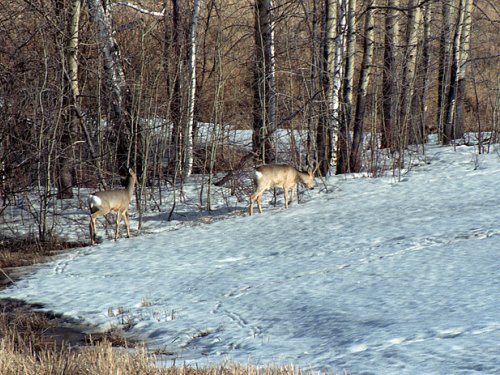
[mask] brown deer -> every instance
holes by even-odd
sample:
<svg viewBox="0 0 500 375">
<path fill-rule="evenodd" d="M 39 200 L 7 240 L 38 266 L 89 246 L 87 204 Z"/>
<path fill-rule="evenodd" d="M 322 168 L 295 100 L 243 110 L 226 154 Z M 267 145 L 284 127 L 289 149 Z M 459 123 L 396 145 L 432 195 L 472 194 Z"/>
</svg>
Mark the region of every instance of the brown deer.
<svg viewBox="0 0 500 375">
<path fill-rule="evenodd" d="M 259 212 L 262 213 L 262 207 L 261 205 L 263 193 L 267 190 L 274 187 L 278 187 L 284 189 L 285 208 L 288 208 L 288 191 L 293 188 L 299 183 L 304 184 L 308 189 L 313 189 L 315 185 L 314 178 L 314 172 L 301 172 L 292 166 L 284 164 L 275 164 L 273 165 L 264 165 L 256 168 L 253 179 L 254 179 L 255 190 L 253 194 L 251 194 L 250 201 L 249 214 L 252 215 L 253 213 L 254 202 L 257 201 Z"/>
<path fill-rule="evenodd" d="M 124 189 L 116 189 L 105 191 L 101 191 L 91 194 L 88 198 L 88 202 L 90 210 L 90 222 L 89 226 L 90 230 L 91 244 L 94 245 L 96 241 L 96 221 L 97 217 L 105 215 L 113 211 L 117 213 L 115 236 L 115 240 L 117 239 L 119 232 L 119 228 L 122 216 L 125 222 L 127 231 L 127 238 L 130 237 L 130 231 L 128 209 L 134 190 L 137 179 L 136 175 L 133 170 L 129 168 L 128 186 Z"/>
</svg>

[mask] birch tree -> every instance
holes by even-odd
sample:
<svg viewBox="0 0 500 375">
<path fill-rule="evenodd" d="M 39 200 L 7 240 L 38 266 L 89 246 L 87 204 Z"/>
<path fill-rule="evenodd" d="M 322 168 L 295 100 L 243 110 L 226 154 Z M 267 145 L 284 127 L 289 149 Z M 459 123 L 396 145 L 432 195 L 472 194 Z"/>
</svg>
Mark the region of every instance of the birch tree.
<svg viewBox="0 0 500 375">
<path fill-rule="evenodd" d="M 339 126 L 336 174 L 347 173 L 349 170 L 350 136 L 352 115 L 353 99 L 354 69 L 356 45 L 356 32 L 355 28 L 356 18 L 356 0 L 347 0 L 347 37 L 345 61 L 345 70 L 343 82 L 343 94 L 342 92 L 343 103 Z"/>
<path fill-rule="evenodd" d="M 411 0 L 409 4 L 406 32 L 406 49 L 404 59 L 405 63 L 403 69 L 401 82 L 403 82 L 400 95 L 400 109 L 398 125 L 398 130 L 399 138 L 397 142 L 399 149 L 405 149 L 410 140 L 415 140 L 416 129 L 415 118 L 412 110 L 414 101 L 416 76 L 418 67 L 417 64 L 417 59 L 419 43 L 422 32 L 422 10 L 419 4 L 419 0 Z"/>
<path fill-rule="evenodd" d="M 70 6 L 70 21 L 68 45 L 68 73 L 70 84 L 70 89 L 72 100 L 75 104 L 78 102 L 80 95 L 78 76 L 78 59 L 79 37 L 79 29 L 81 10 L 81 0 L 72 0 Z"/>
<path fill-rule="evenodd" d="M 273 4 L 272 0 L 256 0 L 255 7 L 255 30 L 256 62 L 254 72 L 254 82 L 255 86 L 254 91 L 253 118 L 253 135 L 252 139 L 254 159 L 257 164 L 263 162 L 268 164 L 274 162 L 276 157 L 275 150 L 274 133 L 276 129 L 276 89 L 275 66 L 274 43 L 274 25 L 272 13 Z"/>
<path fill-rule="evenodd" d="M 79 33 L 79 24 L 81 12 L 81 0 L 72 0 L 70 4 L 69 17 L 63 4 L 59 4 L 60 15 L 67 24 L 68 33 L 67 38 L 66 50 L 64 55 L 67 68 L 67 75 L 64 81 L 68 82 L 67 105 L 68 110 L 66 116 L 66 127 L 61 138 L 62 155 L 58 159 L 58 174 L 57 184 L 58 190 L 57 197 L 60 199 L 68 199 L 73 198 L 73 190 L 72 192 L 73 180 L 74 146 L 74 137 L 77 133 L 78 115 L 76 108 L 80 96 L 78 78 L 78 55 Z"/>
<path fill-rule="evenodd" d="M 197 45 L 197 33 L 199 12 L 200 4 L 199 0 L 194 0 L 191 22 L 190 40 L 188 58 L 188 74 L 189 84 L 186 123 L 184 129 L 184 142 L 183 151 L 184 155 L 183 172 L 185 178 L 191 175 L 193 167 L 193 131 L 194 113 L 196 84 L 196 67 Z"/>
<path fill-rule="evenodd" d="M 469 60 L 471 37 L 472 14 L 473 4 L 473 0 L 461 1 L 461 11 L 463 14 L 462 23 L 461 21 L 460 46 L 457 58 L 457 71 L 456 78 L 457 76 L 456 89 L 457 92 L 456 97 L 456 114 L 455 125 L 458 130 L 455 130 L 455 136 L 463 136 L 465 126 L 464 109 L 466 84 L 468 75 L 468 68 L 470 64 Z"/>
<path fill-rule="evenodd" d="M 125 76 L 119 52 L 118 46 L 113 36 L 112 21 L 112 8 L 110 3 L 106 0 L 88 0 L 89 14 L 96 27 L 97 36 L 104 63 L 105 85 L 105 89 L 108 97 L 109 117 L 114 130 L 114 134 L 116 138 L 117 161 L 117 168 L 120 173 L 124 175 L 128 166 L 130 139 L 131 137 L 131 97 L 129 89 L 126 83 Z"/>
<path fill-rule="evenodd" d="M 451 0 L 443 0 L 441 4 L 441 18 L 442 16 L 439 49 L 439 59 L 438 82 L 437 113 L 437 120 L 438 132 L 440 140 L 443 140 L 444 125 L 446 118 L 447 98 L 447 93 L 449 92 L 450 82 L 450 71 L 452 59 L 452 46 L 451 42 L 453 37 L 453 29 L 452 25 L 453 9 L 454 9 L 451 5 Z"/>
<path fill-rule="evenodd" d="M 461 138 L 464 132 L 463 115 L 463 93 L 466 75 L 466 68 L 468 57 L 470 43 L 470 39 L 472 0 L 460 0 L 453 39 L 452 56 L 452 61 L 450 69 L 449 88 L 447 95 L 444 127 L 443 136 L 443 144 L 448 144 L 453 140 Z"/>
<path fill-rule="evenodd" d="M 394 147 L 394 137 L 397 115 L 397 97 L 397 86 L 396 82 L 397 78 L 397 52 L 399 28 L 398 22 L 399 4 L 399 0 L 387 0 L 387 7 L 385 19 L 384 59 L 383 78 L 383 123 L 381 148 Z"/>
<path fill-rule="evenodd" d="M 410 143 L 424 143 L 426 139 L 427 111 L 427 107 L 429 82 L 430 53 L 432 35 L 431 34 L 431 21 L 432 15 L 431 8 L 431 4 L 428 3 L 423 5 L 423 23 L 422 28 L 423 34 L 421 44 L 421 53 L 418 54 L 417 59 L 417 65 L 418 69 L 417 73 L 414 100 L 412 106 L 412 111 L 417 114 L 415 120 L 416 122 L 414 130 L 414 134 L 410 134 Z"/>
<path fill-rule="evenodd" d="M 338 138 L 341 78 L 343 70 L 342 58 L 343 54 L 344 35 L 342 31 L 345 21 L 343 0 L 325 0 L 325 16 L 323 47 L 323 89 L 326 94 L 326 109 L 325 118 L 321 119 L 319 128 L 317 134 L 317 141 L 318 159 L 320 167 L 319 170 L 323 176 L 327 175 L 330 169 L 336 163 L 336 147 Z"/>
<path fill-rule="evenodd" d="M 182 57 L 183 53 L 182 44 L 182 31 L 179 0 L 172 0 L 172 5 L 171 12 L 165 12 L 164 17 L 165 30 L 164 35 L 164 66 L 166 86 L 166 98 L 169 110 L 168 117 L 172 124 L 171 130 L 167 137 L 169 145 L 168 159 L 175 164 L 175 169 L 180 168 L 181 164 L 182 148 L 183 141 L 182 134 L 182 114 L 181 112 L 182 104 L 181 81 L 183 76 L 182 65 Z"/>
<path fill-rule="evenodd" d="M 368 0 L 367 9 L 365 15 L 365 20 L 363 40 L 363 56 L 361 65 L 360 74 L 357 90 L 357 97 L 353 128 L 353 136 L 350 154 L 350 172 L 360 172 L 362 168 L 362 145 L 367 92 L 372 70 L 374 49 L 374 9 L 377 5 L 375 0 Z"/>
</svg>

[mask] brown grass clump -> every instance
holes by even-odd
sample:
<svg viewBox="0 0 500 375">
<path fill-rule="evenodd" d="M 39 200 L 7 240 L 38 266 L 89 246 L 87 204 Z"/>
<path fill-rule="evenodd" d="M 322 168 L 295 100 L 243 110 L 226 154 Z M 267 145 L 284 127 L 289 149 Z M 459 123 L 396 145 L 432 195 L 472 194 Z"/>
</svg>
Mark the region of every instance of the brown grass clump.
<svg viewBox="0 0 500 375">
<path fill-rule="evenodd" d="M 13 374 L 40 375 L 65 374 L 77 375 L 84 374 L 161 374 L 167 372 L 155 367 L 153 359 L 142 349 L 137 349 L 131 352 L 125 351 L 119 351 L 113 348 L 112 344 L 108 342 L 103 342 L 94 346 L 77 350 L 72 350 L 63 347 L 57 350 L 45 349 L 37 352 L 16 350 L 16 346 L 8 337 L 2 339 L 0 343 L 0 373 L 7 375 Z"/>
<path fill-rule="evenodd" d="M 13 239 L 0 239 L 0 268 L 15 267 L 21 267 L 40 263 L 47 260 L 47 258 L 62 251 L 77 247 L 85 246 L 85 243 L 73 242 L 60 242 L 56 241 L 50 242 L 44 242 L 28 239 L 13 240 Z"/>
<path fill-rule="evenodd" d="M 36 355 L 28 355 L 14 351 L 8 340 L 1 340 L 0 345 L 0 373 L 4 375 L 22 374 L 27 375 L 58 375 L 62 374 L 79 375 L 125 375 L 129 374 L 150 375 L 299 375 L 303 373 L 297 368 L 292 366 L 260 368 L 248 365 L 226 364 L 201 368 L 185 366 L 179 367 L 160 367 L 156 365 L 157 359 L 154 355 L 150 355 L 143 347 L 132 351 L 121 351 L 114 349 L 110 343 L 104 342 L 95 346 L 77 351 L 62 350 L 58 351 L 44 351 Z"/>
<path fill-rule="evenodd" d="M 16 239 L 0 238 L 0 287 L 12 284 L 14 279 L 26 272 L 23 267 L 29 266 L 45 262 L 49 260 L 55 255 L 73 248 L 86 246 L 86 244 L 78 242 L 65 242 L 51 241 L 43 242 L 30 239 Z"/>
<path fill-rule="evenodd" d="M 36 352 L 29 350 L 17 350 L 17 346 L 13 343 L 9 337 L 5 337 L 0 340 L 0 374 L 5 375 L 23 374 L 28 375 L 59 375 L 63 374 L 74 375 L 125 375 L 129 374 L 150 375 L 265 375 L 299 375 L 303 373 L 297 368 L 292 366 L 260 368 L 248 365 L 228 364 L 198 368 L 186 366 L 180 367 L 164 367 L 158 366 L 158 358 L 147 351 L 143 346 L 132 350 L 117 350 L 110 342 L 104 341 L 93 346 L 72 350 L 64 347 L 58 350 L 43 350 Z"/>
</svg>

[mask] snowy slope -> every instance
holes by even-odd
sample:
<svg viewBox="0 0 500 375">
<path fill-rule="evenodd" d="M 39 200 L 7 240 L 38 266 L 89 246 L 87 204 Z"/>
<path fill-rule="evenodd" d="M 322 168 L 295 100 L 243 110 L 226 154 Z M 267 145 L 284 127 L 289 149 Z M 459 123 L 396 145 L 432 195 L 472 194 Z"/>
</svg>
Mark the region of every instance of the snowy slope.
<svg viewBox="0 0 500 375">
<path fill-rule="evenodd" d="M 96 324 L 102 328 L 124 325 L 130 334 L 146 340 L 151 347 L 174 353 L 178 360 L 201 365 L 229 360 L 260 365 L 295 364 L 302 368 L 340 372 L 345 369 L 354 374 L 500 374 L 500 163 L 498 151 L 477 156 L 473 147 L 444 148 L 435 146 L 399 180 L 389 177 L 372 179 L 359 176 L 333 177 L 327 181 L 328 188 L 305 193 L 301 205 L 292 204 L 289 209 L 266 207 L 263 215 L 233 217 L 207 225 L 189 226 L 114 242 L 106 239 L 98 246 L 76 250 L 41 268 L 0 295 L 44 304 L 49 309 Z"/>
</svg>

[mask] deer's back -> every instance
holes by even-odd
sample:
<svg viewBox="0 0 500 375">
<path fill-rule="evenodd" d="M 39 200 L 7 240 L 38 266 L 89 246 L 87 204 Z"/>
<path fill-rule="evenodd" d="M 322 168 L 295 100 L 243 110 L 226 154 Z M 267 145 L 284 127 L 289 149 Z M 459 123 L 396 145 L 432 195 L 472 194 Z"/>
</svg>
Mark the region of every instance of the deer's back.
<svg viewBox="0 0 500 375">
<path fill-rule="evenodd" d="M 298 172 L 295 168 L 289 165 L 283 164 L 275 164 L 273 165 L 264 165 L 256 168 L 256 171 L 259 172 L 255 180 L 257 184 L 262 184 L 266 185 L 270 187 L 288 187 L 295 184 L 297 181 Z"/>
<path fill-rule="evenodd" d="M 101 199 L 103 208 L 105 206 L 112 210 L 116 211 L 128 207 L 129 201 L 130 201 L 127 189 L 117 190 L 100 191 L 93 194 Z"/>
</svg>

